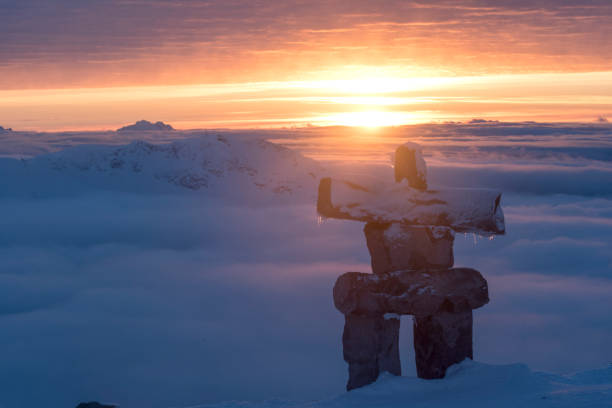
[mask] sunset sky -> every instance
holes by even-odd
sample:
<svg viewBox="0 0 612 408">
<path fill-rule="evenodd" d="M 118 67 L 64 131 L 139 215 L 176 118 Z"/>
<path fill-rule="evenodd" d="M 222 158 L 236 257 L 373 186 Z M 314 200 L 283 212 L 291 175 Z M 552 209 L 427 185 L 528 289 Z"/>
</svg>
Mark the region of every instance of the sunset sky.
<svg viewBox="0 0 612 408">
<path fill-rule="evenodd" d="M 0 0 L 0 408 L 66 407 L 227 408 L 552 408 L 612 408 L 612 0 Z"/>
<path fill-rule="evenodd" d="M 479 118 L 508 120 L 579 121 L 590 122 L 612 116 L 612 24 L 612 4 L 608 1 L 439 1 L 423 2 L 395 1 L 318 1 L 72 0 L 0 0 L 0 124 L 18 129 L 108 129 L 143 118 L 168 121 L 178 127 L 264 127 L 342 124 L 347 125 L 384 125 Z"/>
</svg>

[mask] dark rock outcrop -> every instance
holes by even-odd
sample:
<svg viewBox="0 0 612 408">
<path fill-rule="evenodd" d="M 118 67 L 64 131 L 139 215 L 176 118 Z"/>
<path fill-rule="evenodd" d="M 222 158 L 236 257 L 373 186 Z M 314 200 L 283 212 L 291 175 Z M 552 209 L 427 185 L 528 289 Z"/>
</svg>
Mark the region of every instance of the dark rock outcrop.
<svg viewBox="0 0 612 408">
<path fill-rule="evenodd" d="M 117 406 L 115 405 L 103 404 L 96 402 L 88 402 L 84 403 L 80 403 L 76 408 L 117 408 Z"/>
</svg>

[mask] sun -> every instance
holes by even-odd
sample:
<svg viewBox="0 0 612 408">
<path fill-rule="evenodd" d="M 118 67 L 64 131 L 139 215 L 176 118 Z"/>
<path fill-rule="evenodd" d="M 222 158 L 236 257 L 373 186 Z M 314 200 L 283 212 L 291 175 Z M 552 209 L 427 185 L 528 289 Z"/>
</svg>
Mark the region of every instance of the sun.
<svg viewBox="0 0 612 408">
<path fill-rule="evenodd" d="M 345 75 L 341 78 L 326 79 L 297 82 L 293 83 L 294 87 L 304 89 L 309 95 L 303 99 L 308 103 L 320 103 L 327 107 L 327 112 L 321 111 L 316 121 L 319 125 L 338 125 L 374 129 L 382 127 L 406 125 L 423 121 L 422 111 L 406 111 L 407 106 L 419 106 L 422 102 L 423 96 L 414 96 L 414 91 L 421 90 L 439 83 L 436 78 L 410 78 L 391 76 L 357 75 L 346 70 L 341 70 Z"/>
<path fill-rule="evenodd" d="M 325 126 L 338 125 L 374 129 L 384 127 L 406 125 L 425 122 L 434 118 L 436 112 L 421 108 L 436 103 L 435 98 L 426 97 L 426 90 L 439 88 L 457 82 L 457 78 L 422 76 L 398 76 L 399 72 L 372 69 L 370 70 L 360 69 L 355 72 L 351 67 L 339 67 L 338 71 L 325 78 L 290 82 L 288 86 L 293 89 L 300 89 L 305 95 L 297 98 L 307 104 L 317 104 L 321 107 L 316 112 L 314 120 L 307 122 Z"/>
</svg>

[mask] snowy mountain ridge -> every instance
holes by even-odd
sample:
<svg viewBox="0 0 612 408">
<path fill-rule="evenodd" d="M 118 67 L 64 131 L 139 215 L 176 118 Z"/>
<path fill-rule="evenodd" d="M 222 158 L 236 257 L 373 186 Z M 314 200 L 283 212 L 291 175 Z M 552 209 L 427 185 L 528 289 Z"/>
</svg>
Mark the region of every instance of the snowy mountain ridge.
<svg viewBox="0 0 612 408">
<path fill-rule="evenodd" d="M 163 189 L 159 182 L 194 191 L 199 190 L 217 194 L 257 191 L 288 195 L 314 194 L 315 186 L 321 170 L 317 162 L 287 148 L 256 138 L 238 137 L 234 138 L 212 135 L 202 135 L 189 139 L 184 139 L 165 144 L 155 144 L 139 140 L 123 146 L 91 145 L 80 145 L 57 152 L 22 160 L 0 159 L 0 168 L 6 168 L 2 173 L 16 180 L 27 177 L 26 185 L 35 186 L 50 177 L 62 177 L 64 181 L 80 179 L 83 183 L 111 188 L 126 184 L 135 184 L 136 190 L 145 190 L 148 184 L 156 190 Z"/>
<path fill-rule="evenodd" d="M 122 127 L 116 130 L 117 132 L 130 131 L 172 131 L 175 129 L 170 125 L 163 123 L 165 122 L 158 121 L 154 123 L 146 120 L 140 120 L 133 124 Z"/>
</svg>

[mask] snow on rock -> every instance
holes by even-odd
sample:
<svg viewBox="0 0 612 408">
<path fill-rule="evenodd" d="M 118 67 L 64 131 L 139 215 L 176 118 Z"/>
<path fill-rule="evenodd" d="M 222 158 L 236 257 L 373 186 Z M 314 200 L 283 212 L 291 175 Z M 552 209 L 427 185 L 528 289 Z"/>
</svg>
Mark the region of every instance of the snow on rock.
<svg viewBox="0 0 612 408">
<path fill-rule="evenodd" d="M 204 135 L 195 138 L 181 140 L 166 144 L 155 144 L 138 141 L 123 146 L 83 145 L 29 159 L 0 159 L 0 183 L 8 188 L 4 192 L 14 189 L 27 188 L 52 194 L 61 190 L 90 187 L 140 192 L 155 191 L 167 191 L 169 187 L 229 196 L 244 197 L 251 192 L 262 192 L 276 196 L 307 195 L 314 197 L 320 167 L 314 160 L 306 158 L 293 150 L 256 138 L 235 138 L 213 135 Z M 79 185 L 70 187 L 70 183 Z"/>
<path fill-rule="evenodd" d="M 400 241 L 406 239 L 406 235 L 407 235 L 401 224 L 393 223 L 390 227 L 385 230 L 384 233 L 385 238 L 386 238 L 391 241 Z"/>
<path fill-rule="evenodd" d="M 301 402 L 277 401 L 251 403 L 247 402 L 227 402 L 218 404 L 202 405 L 194 408 L 269 408 L 285 407 L 290 408 L 371 408 L 375 407 L 394 408 L 518 408 L 577 408 L 581 407 L 598 408 L 609 408 L 612 404 L 612 366 L 606 369 L 596 370 L 571 376 L 564 376 L 535 372 L 520 364 L 506 365 L 490 365 L 467 360 L 448 369 L 446 378 L 438 380 L 424 380 L 413 377 L 395 377 L 387 374 L 382 376 L 374 384 L 329 398 L 317 401 Z"/>
<path fill-rule="evenodd" d="M 399 183 L 386 183 L 380 180 L 372 179 L 342 180 L 327 178 L 320 181 L 318 211 L 325 217 L 384 223 L 399 222 L 411 225 L 423 225 L 449 227 L 459 232 L 466 232 L 503 234 L 505 230 L 504 217 L 500 203 L 501 195 L 498 191 L 486 189 L 447 189 L 422 191 L 411 187 L 406 180 Z"/>
<path fill-rule="evenodd" d="M 118 132 L 125 131 L 171 131 L 175 129 L 171 126 L 160 121 L 153 123 L 146 120 L 141 120 L 131 125 L 125 126 L 117 130 Z"/>
</svg>

